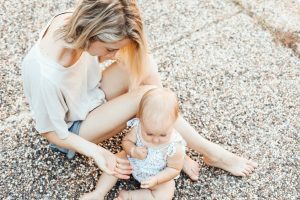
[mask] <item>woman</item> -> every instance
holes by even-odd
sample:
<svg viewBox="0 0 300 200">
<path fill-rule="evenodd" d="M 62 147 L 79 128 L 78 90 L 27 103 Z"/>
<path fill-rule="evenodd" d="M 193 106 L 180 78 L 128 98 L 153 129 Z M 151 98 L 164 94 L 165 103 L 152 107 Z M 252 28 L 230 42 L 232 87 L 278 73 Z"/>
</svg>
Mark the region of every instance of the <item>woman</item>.
<svg viewBox="0 0 300 200">
<path fill-rule="evenodd" d="M 128 178 L 131 172 L 131 168 L 127 161 L 119 158 L 96 144 L 110 137 L 119 132 L 125 127 L 126 121 L 133 117 L 136 112 L 139 102 L 143 94 L 153 87 L 161 87 L 161 81 L 155 64 L 149 55 L 142 20 L 135 0 L 81 0 L 74 11 L 62 13 L 53 18 L 41 33 L 39 40 L 26 56 L 22 64 L 22 72 L 25 93 L 34 116 L 37 130 L 51 143 L 52 147 L 64 152 L 70 157 L 73 157 L 72 150 L 93 158 L 100 168 L 107 173 L 112 174 L 119 178 Z M 232 154 L 221 147 L 201 137 L 183 118 L 179 117 L 175 127 L 187 142 L 189 147 L 204 155 L 204 161 L 209 165 L 221 168 L 237 176 L 247 176 L 253 171 L 257 164 L 251 161 Z M 185 157 L 184 171 L 194 180 L 198 179 L 199 165 L 189 157 Z M 107 59 L 113 59 L 117 60 L 101 73 L 99 75 L 99 62 Z"/>
</svg>

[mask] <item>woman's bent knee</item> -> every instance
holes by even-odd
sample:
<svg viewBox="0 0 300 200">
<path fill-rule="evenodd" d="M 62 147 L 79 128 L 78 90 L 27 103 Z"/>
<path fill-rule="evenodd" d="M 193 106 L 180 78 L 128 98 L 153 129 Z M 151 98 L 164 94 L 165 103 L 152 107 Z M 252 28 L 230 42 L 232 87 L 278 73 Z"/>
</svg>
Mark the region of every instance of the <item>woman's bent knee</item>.
<svg viewBox="0 0 300 200">
<path fill-rule="evenodd" d="M 131 92 L 136 94 L 137 96 L 141 97 L 147 92 L 152 89 L 157 88 L 157 86 L 153 85 L 142 85 L 137 88 L 129 92 L 131 93 Z"/>
</svg>

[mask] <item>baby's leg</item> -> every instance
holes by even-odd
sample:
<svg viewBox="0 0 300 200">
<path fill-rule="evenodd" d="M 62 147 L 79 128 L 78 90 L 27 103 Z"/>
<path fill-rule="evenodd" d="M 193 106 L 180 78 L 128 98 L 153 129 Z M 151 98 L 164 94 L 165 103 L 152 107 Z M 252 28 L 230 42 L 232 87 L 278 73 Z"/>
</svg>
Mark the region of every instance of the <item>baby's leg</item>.
<svg viewBox="0 0 300 200">
<path fill-rule="evenodd" d="M 104 200 L 105 195 L 111 190 L 116 183 L 118 179 L 116 177 L 103 172 L 103 174 L 101 175 L 99 180 L 96 186 L 95 190 L 89 193 L 84 194 L 80 199 L 83 200 Z M 122 158 L 127 159 L 126 154 L 124 151 L 117 153 L 117 156 Z"/>
<path fill-rule="evenodd" d="M 109 175 L 105 173 L 103 173 L 100 178 L 96 186 L 96 189 L 93 191 L 89 193 L 84 194 L 80 199 L 83 200 L 104 200 L 105 195 L 109 192 L 116 183 L 118 179 L 115 177 L 111 175 Z"/>
<path fill-rule="evenodd" d="M 172 199 L 174 195 L 175 188 L 175 184 L 174 180 L 172 180 L 158 185 L 150 189 L 143 189 L 126 191 L 122 190 L 119 195 L 115 200 L 141 200 L 139 199 L 148 200 L 162 200 L 160 199 L 168 200 L 172 200 Z"/>
</svg>

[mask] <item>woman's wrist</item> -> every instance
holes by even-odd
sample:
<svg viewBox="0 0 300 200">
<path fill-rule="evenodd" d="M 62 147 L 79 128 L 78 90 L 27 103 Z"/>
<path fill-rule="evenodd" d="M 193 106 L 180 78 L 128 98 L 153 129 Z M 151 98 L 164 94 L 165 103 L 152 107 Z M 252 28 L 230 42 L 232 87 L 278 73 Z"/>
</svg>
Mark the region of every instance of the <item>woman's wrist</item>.
<svg viewBox="0 0 300 200">
<path fill-rule="evenodd" d="M 95 144 L 93 144 L 89 151 L 90 151 L 90 156 L 87 156 L 92 158 L 94 159 L 99 156 L 99 154 L 101 155 L 105 149 L 100 146 L 99 146 Z"/>
</svg>

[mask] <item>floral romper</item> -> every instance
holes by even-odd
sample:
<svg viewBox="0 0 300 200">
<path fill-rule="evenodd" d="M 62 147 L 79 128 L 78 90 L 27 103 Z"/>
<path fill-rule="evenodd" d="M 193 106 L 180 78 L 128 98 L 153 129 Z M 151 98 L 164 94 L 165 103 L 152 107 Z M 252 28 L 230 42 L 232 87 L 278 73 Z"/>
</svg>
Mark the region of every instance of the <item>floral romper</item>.
<svg viewBox="0 0 300 200">
<path fill-rule="evenodd" d="M 165 146 L 160 148 L 147 147 L 148 151 L 147 157 L 143 160 L 138 159 L 127 156 L 133 168 L 133 172 L 132 174 L 135 179 L 140 182 L 148 179 L 153 176 L 154 176 L 166 168 L 167 164 L 167 158 L 173 156 L 176 152 L 176 144 L 181 144 L 183 149 L 185 150 L 186 144 L 184 140 L 178 132 L 176 132 L 176 136 L 174 140 L 172 142 Z M 135 118 L 131 120 L 126 124 L 130 127 L 134 127 L 137 126 L 136 136 L 137 140 L 135 145 L 139 147 L 144 146 L 143 139 L 141 138 L 141 134 L 140 123 L 138 118 Z"/>
</svg>

